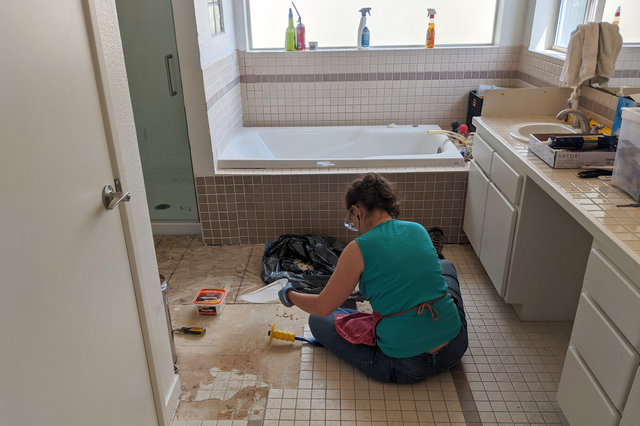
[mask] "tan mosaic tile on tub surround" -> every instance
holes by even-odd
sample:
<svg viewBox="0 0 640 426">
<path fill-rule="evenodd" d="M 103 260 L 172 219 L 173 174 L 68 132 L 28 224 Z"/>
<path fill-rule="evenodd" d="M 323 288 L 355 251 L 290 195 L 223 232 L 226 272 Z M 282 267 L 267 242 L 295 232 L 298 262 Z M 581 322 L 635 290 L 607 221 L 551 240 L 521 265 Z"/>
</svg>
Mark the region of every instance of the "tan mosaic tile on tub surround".
<svg viewBox="0 0 640 426">
<path fill-rule="evenodd" d="M 302 174 L 209 176 L 196 178 L 196 185 L 204 243 L 210 245 L 267 243 L 285 233 L 313 233 L 332 236 L 347 242 L 357 236 L 344 228 L 343 219 L 345 210 L 343 202 L 344 193 L 349 183 L 362 174 L 349 173 L 345 174 Z M 428 227 L 436 225 L 443 228 L 448 243 L 462 243 L 467 241 L 462 229 L 468 172 L 465 168 L 459 171 L 430 172 L 382 173 L 396 186 L 401 202 L 401 219 L 415 221 Z"/>
</svg>

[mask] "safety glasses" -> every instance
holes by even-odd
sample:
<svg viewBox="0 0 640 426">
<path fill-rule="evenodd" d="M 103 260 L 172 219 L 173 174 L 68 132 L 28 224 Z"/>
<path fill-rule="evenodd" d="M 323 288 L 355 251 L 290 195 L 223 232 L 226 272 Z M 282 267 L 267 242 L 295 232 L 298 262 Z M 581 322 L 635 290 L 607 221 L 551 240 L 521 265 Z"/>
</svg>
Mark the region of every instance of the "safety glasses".
<svg viewBox="0 0 640 426">
<path fill-rule="evenodd" d="M 351 208 L 345 217 L 344 222 L 344 226 L 349 230 L 355 232 L 359 232 L 358 228 L 354 221 L 350 218 L 354 213 L 354 212 L 353 208 Z"/>
</svg>

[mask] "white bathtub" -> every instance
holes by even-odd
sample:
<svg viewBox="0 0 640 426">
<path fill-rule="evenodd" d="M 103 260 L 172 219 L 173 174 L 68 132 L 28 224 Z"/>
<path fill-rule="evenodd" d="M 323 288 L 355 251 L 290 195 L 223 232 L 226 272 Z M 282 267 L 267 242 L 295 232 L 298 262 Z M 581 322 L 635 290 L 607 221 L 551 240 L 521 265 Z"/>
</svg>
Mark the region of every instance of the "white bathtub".
<svg viewBox="0 0 640 426">
<path fill-rule="evenodd" d="M 464 166 L 464 160 L 455 145 L 444 135 L 427 135 L 427 129 L 441 129 L 433 125 L 423 125 L 418 127 L 400 126 L 390 128 L 386 126 L 291 127 L 248 127 L 240 130 L 217 159 L 217 169 L 228 169 L 249 168 L 253 169 L 286 168 L 332 168 L 426 167 L 432 166 L 445 167 Z"/>
</svg>

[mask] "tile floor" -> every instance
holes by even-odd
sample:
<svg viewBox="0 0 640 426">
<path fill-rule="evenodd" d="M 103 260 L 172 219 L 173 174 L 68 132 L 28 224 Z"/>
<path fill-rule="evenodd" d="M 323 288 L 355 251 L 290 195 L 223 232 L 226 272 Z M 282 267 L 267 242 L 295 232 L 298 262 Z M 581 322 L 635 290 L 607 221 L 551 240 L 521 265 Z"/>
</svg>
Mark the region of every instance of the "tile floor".
<svg viewBox="0 0 640 426">
<path fill-rule="evenodd" d="M 305 313 L 296 308 L 286 309 L 276 302 L 261 305 L 244 303 L 238 296 L 263 286 L 260 276 L 263 245 L 224 246 L 206 247 L 198 237 L 180 236 L 156 237 L 156 249 L 160 271 L 167 279 L 173 326 L 202 326 L 208 329 L 204 336 L 175 335 L 182 387 L 180 402 L 171 426 L 345 425 L 567 425 L 554 399 L 571 331 L 571 323 L 519 322 L 512 308 L 497 296 L 471 247 L 467 245 L 446 245 L 444 253 L 457 267 L 469 323 L 469 350 L 460 364 L 448 372 L 416 385 L 389 385 L 372 381 L 322 348 L 315 348 L 299 342 L 274 341 L 270 345 L 266 334 L 273 322 L 278 329 L 309 335 Z M 220 317 L 206 317 L 197 314 L 191 302 L 197 290 L 211 287 L 228 290 L 226 305 Z"/>
</svg>

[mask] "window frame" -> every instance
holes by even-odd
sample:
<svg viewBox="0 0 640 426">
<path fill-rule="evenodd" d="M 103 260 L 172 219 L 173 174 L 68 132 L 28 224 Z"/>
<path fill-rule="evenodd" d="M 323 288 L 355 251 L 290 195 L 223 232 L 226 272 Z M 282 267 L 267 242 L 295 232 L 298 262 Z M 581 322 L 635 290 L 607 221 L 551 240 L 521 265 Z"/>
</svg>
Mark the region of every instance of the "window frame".
<svg viewBox="0 0 640 426">
<path fill-rule="evenodd" d="M 598 22 L 602 21 L 606 0 L 588 0 L 586 13 L 583 23 L 594 22 Z M 549 50 L 566 54 L 567 48 L 557 45 L 558 28 L 560 24 L 560 18 L 562 3 L 566 0 L 557 0 L 553 38 L 550 47 L 549 45 Z M 640 43 L 636 42 L 627 42 L 622 45 L 629 47 L 636 46 L 640 46 Z"/>
<path fill-rule="evenodd" d="M 435 48 L 468 48 L 479 47 L 496 46 L 499 33 L 499 26 L 501 22 L 501 10 L 504 2 L 509 0 L 496 0 L 493 23 L 492 39 L 491 43 L 464 44 L 440 44 Z M 245 37 L 244 41 L 247 51 L 254 52 L 279 52 L 284 50 L 280 48 L 257 48 L 253 47 L 253 40 L 249 0 L 240 0 L 242 4 L 242 9 L 244 17 Z M 367 50 L 415 49 L 420 48 L 424 49 L 424 43 L 413 45 L 389 45 L 372 47 Z M 341 50 L 354 51 L 358 50 L 357 46 L 343 46 L 321 47 L 316 50 L 321 51 Z"/>
</svg>

